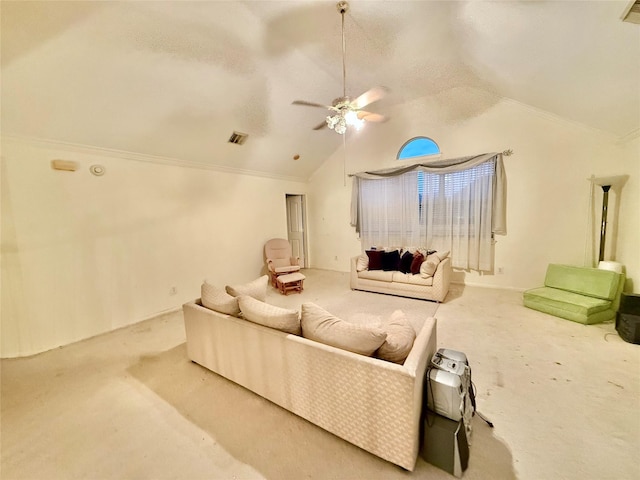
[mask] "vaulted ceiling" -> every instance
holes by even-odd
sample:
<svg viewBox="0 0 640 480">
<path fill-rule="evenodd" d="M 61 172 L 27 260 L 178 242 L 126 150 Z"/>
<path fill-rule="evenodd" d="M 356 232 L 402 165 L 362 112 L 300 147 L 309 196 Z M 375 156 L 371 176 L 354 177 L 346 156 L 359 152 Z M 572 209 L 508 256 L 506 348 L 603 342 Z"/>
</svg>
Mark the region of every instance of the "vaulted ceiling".
<svg viewBox="0 0 640 480">
<path fill-rule="evenodd" d="M 311 130 L 326 116 L 322 109 L 290 105 L 296 98 L 326 104 L 342 94 L 341 20 L 334 1 L 299 1 L 119 2 L 1 2 L 2 133 L 81 144 L 306 180 L 343 141 L 333 130 Z M 389 86 L 391 94 L 366 110 L 382 113 L 407 102 L 458 87 L 474 88 L 517 101 L 622 138 L 634 134 L 640 127 L 640 26 L 620 21 L 629 1 L 378 1 L 352 0 L 346 17 L 347 93 L 353 97 L 376 85 Z M 250 134 L 243 146 L 226 143 L 233 130 Z M 386 128 L 386 123 L 364 128 Z"/>
</svg>

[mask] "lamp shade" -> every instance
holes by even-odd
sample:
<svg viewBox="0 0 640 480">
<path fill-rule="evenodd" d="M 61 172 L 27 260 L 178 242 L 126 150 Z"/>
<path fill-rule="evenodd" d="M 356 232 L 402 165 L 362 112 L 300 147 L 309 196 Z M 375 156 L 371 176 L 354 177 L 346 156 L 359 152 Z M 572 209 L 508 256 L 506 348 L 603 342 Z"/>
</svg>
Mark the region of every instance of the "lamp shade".
<svg viewBox="0 0 640 480">
<path fill-rule="evenodd" d="M 623 266 L 621 263 L 612 261 L 600 261 L 598 265 L 598 269 L 607 270 L 613 271 L 617 273 L 622 273 L 623 271 Z"/>
</svg>

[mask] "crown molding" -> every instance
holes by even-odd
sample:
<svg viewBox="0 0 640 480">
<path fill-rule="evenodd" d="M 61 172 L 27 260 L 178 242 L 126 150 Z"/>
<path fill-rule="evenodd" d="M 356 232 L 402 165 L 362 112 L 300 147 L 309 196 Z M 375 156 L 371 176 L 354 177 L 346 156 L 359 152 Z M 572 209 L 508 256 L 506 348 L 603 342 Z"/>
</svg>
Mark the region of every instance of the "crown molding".
<svg viewBox="0 0 640 480">
<path fill-rule="evenodd" d="M 1 134 L 2 143 L 7 141 L 25 144 L 37 147 L 57 149 L 69 152 L 100 155 L 119 159 L 163 165 L 206 170 L 242 175 L 252 176 L 299 183 L 307 183 L 307 179 L 296 177 L 275 174 L 267 172 L 216 165 L 168 157 L 119 150 L 55 140 L 24 136 L 13 134 Z"/>
<path fill-rule="evenodd" d="M 619 138 L 617 143 L 621 145 L 625 145 L 625 144 L 634 140 L 638 138 L 640 138 L 640 128 L 637 129 L 632 131 L 626 135 Z"/>
</svg>

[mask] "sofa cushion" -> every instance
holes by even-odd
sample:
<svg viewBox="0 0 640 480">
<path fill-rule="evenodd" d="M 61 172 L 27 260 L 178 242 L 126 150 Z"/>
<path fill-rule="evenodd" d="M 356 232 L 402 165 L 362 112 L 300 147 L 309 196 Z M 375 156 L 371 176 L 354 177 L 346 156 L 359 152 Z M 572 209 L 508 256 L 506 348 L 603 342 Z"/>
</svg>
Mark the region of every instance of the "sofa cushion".
<svg viewBox="0 0 640 480">
<path fill-rule="evenodd" d="M 369 258 L 366 254 L 362 254 L 357 258 L 356 265 L 356 271 L 359 272 L 363 271 L 368 269 L 369 265 Z"/>
<path fill-rule="evenodd" d="M 303 303 L 301 309 L 301 324 L 303 337 L 322 343 L 363 355 L 370 356 L 381 346 L 388 334 L 378 327 L 353 324 L 334 316 L 314 303 Z"/>
<path fill-rule="evenodd" d="M 420 268 L 425 258 L 423 254 L 419 252 L 416 252 L 413 259 L 410 270 L 413 275 L 417 274 L 420 272 Z"/>
<path fill-rule="evenodd" d="M 380 281 L 389 282 L 393 282 L 393 275 L 400 272 L 377 270 L 373 270 L 369 269 L 364 271 L 358 272 L 358 277 L 362 279 L 376 280 Z"/>
<path fill-rule="evenodd" d="M 367 250 L 366 253 L 368 257 L 368 270 L 382 270 L 382 258 L 385 251 L 377 250 Z"/>
<path fill-rule="evenodd" d="M 573 266 L 554 264 L 549 264 L 547 270 L 544 285 L 550 287 L 598 298 L 610 300 L 614 299 L 617 293 L 619 284 L 620 274 L 616 272 L 594 268 L 577 267 Z"/>
<path fill-rule="evenodd" d="M 433 276 L 423 278 L 419 275 L 407 274 L 400 272 L 393 272 L 392 281 L 398 283 L 411 284 L 427 286 L 433 286 Z"/>
<path fill-rule="evenodd" d="M 439 256 L 435 253 L 427 256 L 423 263 L 421 264 L 420 271 L 420 276 L 423 278 L 428 278 L 434 275 L 440 262 Z"/>
<path fill-rule="evenodd" d="M 225 314 L 237 316 L 240 312 L 237 298 L 227 293 L 225 289 L 213 285 L 205 281 L 201 287 L 201 302 L 203 306 L 212 310 Z"/>
<path fill-rule="evenodd" d="M 435 250 L 422 247 L 409 247 L 405 248 L 412 253 L 419 253 L 423 255 L 425 257 L 433 253 L 435 253 Z"/>
<path fill-rule="evenodd" d="M 413 253 L 409 252 L 410 251 L 405 251 L 401 256 L 398 270 L 403 273 L 410 273 L 411 269 L 411 265 L 413 260 Z"/>
<path fill-rule="evenodd" d="M 400 364 L 404 362 L 410 352 L 416 337 L 416 332 L 402 311 L 396 310 L 391 315 L 389 319 L 382 325 L 382 329 L 388 334 L 384 342 L 376 352 L 376 356 L 381 359 Z"/>
<path fill-rule="evenodd" d="M 296 272 L 300 270 L 300 266 L 296 265 L 284 265 L 286 266 L 274 267 L 274 271 L 278 274 L 283 274 Z"/>
<path fill-rule="evenodd" d="M 613 318 L 615 314 L 611 308 L 611 301 L 588 296 L 559 289 L 548 287 L 542 287 L 524 291 L 523 296 L 525 305 L 534 309 L 582 323 L 597 323 L 603 315 Z"/>
<path fill-rule="evenodd" d="M 265 275 L 247 284 L 231 286 L 226 286 L 227 293 L 235 297 L 238 297 L 242 295 L 247 295 L 261 301 L 265 301 L 269 276 Z"/>
<path fill-rule="evenodd" d="M 431 255 L 432 254 L 437 256 L 440 262 L 442 261 L 450 255 L 450 251 L 449 250 L 445 251 L 438 251 L 433 250 L 429 251 L 429 255 Z"/>
<path fill-rule="evenodd" d="M 288 267 L 292 265 L 291 258 L 289 257 L 285 257 L 287 258 L 270 258 L 269 261 L 276 271 L 279 268 Z"/>
<path fill-rule="evenodd" d="M 297 335 L 301 335 L 301 329 L 299 315 L 298 311 L 279 307 L 265 303 L 245 294 L 238 297 L 238 303 L 244 318 L 249 321 L 268 327 L 280 330 L 289 333 Z"/>
</svg>

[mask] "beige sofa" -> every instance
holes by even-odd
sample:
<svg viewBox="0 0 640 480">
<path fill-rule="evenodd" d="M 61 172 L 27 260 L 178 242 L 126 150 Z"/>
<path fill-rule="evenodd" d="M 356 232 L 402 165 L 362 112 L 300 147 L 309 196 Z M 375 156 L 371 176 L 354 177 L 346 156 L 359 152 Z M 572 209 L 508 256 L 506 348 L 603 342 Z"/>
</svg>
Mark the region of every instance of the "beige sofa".
<svg viewBox="0 0 640 480">
<path fill-rule="evenodd" d="M 397 271 L 367 270 L 358 271 L 357 264 L 359 256 L 351 258 L 350 283 L 351 289 L 409 297 L 440 302 L 444 301 L 449 289 L 452 273 L 451 260 L 448 256 L 439 263 L 433 276 L 423 279 L 421 275 L 414 275 Z"/>
<path fill-rule="evenodd" d="M 419 447 L 420 418 L 422 405 L 423 381 L 428 362 L 436 351 L 436 321 L 433 317 L 425 320 L 403 365 L 353 353 L 205 308 L 198 299 L 183 306 L 188 356 L 192 361 L 252 391 L 278 405 L 373 454 L 411 471 L 415 468 Z"/>
</svg>

